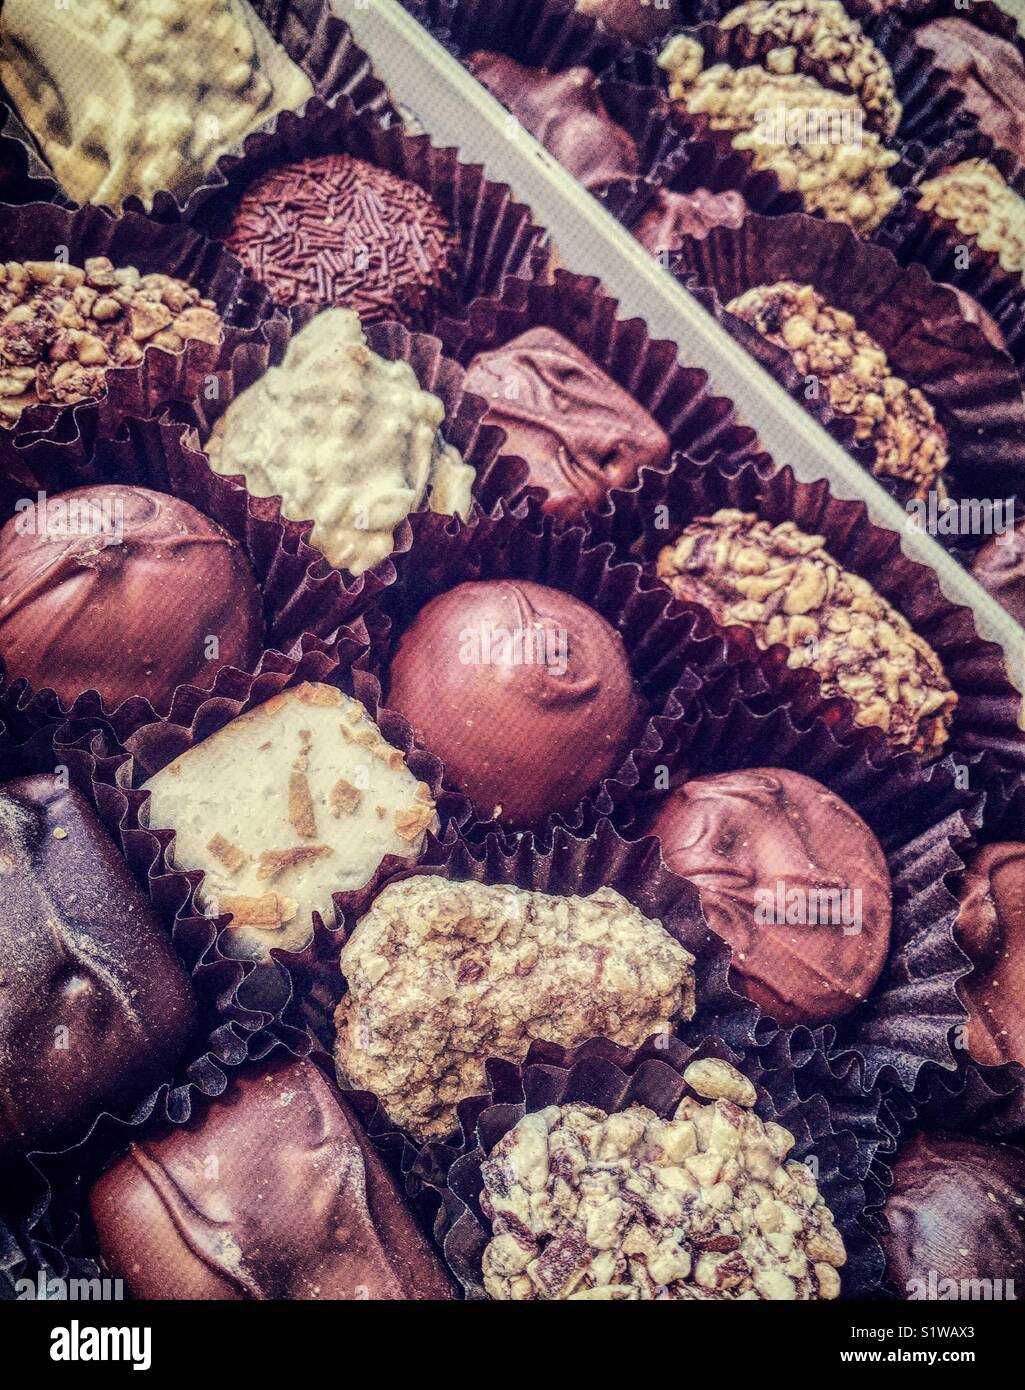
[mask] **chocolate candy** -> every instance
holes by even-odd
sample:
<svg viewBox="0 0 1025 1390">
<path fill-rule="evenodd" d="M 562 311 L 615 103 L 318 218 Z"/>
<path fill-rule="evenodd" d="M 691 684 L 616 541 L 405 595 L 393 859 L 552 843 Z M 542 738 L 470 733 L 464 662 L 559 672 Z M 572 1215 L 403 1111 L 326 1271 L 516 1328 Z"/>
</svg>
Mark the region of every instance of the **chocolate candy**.
<svg viewBox="0 0 1025 1390">
<path fill-rule="evenodd" d="M 731 190 L 715 194 L 704 187 L 685 194 L 659 190 L 650 206 L 633 229 L 635 238 L 653 254 L 664 254 L 678 248 L 686 236 L 704 240 L 713 228 L 720 226 L 738 229 L 742 224 L 749 208 L 741 193 Z"/>
<path fill-rule="evenodd" d="M 1007 534 L 992 537 L 980 548 L 971 566 L 973 577 L 1021 624 L 1025 625 L 1025 518 Z"/>
<path fill-rule="evenodd" d="M 659 837 L 668 868 L 696 884 L 709 926 L 733 946 L 733 967 L 746 994 L 779 1023 L 817 1025 L 843 1016 L 869 995 L 887 956 L 891 921 L 891 885 L 885 858 L 873 833 L 850 806 L 812 778 L 784 769 L 757 768 L 696 778 L 682 785 L 661 805 L 644 829 Z"/>
<path fill-rule="evenodd" d="M 250 1299 L 451 1299 L 455 1296 L 447 1277 L 350 1109 L 314 1064 L 287 1059 L 234 1079 L 224 1095 L 187 1125 L 142 1138 L 93 1187 L 89 1205 L 104 1264 L 139 1299 Z"/>
<path fill-rule="evenodd" d="M 673 28 L 685 22 L 680 0 L 576 0 L 576 10 L 601 22 L 611 31 L 638 45 L 643 45 L 664 37 Z"/>
<path fill-rule="evenodd" d="M 364 324 L 393 319 L 411 328 L 424 328 L 451 299 L 461 273 L 462 255 L 457 234 L 432 197 L 416 184 L 346 153 L 333 153 L 268 170 L 247 187 L 225 236 L 225 244 L 283 307 L 304 302 L 354 309 Z"/>
<path fill-rule="evenodd" d="M 527 485 L 544 488 L 548 495 L 543 509 L 571 522 L 599 505 L 610 488 L 632 485 L 641 467 L 662 467 L 669 459 L 669 439 L 653 417 L 570 341 L 548 328 L 534 328 L 492 351 L 476 355 L 468 367 L 464 387 L 485 397 L 490 404 L 485 420 L 504 429 L 507 437 L 503 452 L 520 456 L 528 465 Z"/>
<path fill-rule="evenodd" d="M 570 811 L 627 757 L 642 710 L 619 634 L 597 612 L 565 592 L 519 579 L 464 583 L 430 601 L 400 639 L 391 665 L 388 703 L 410 722 L 417 740 L 444 761 L 446 784 L 468 795 L 481 817 L 495 815 L 510 826 L 525 827 L 553 813 Z"/>
<path fill-rule="evenodd" d="M 183 684 L 209 689 L 222 667 L 254 668 L 264 641 L 261 597 L 241 545 L 219 526 L 180 498 L 125 484 L 101 484 L 58 494 L 10 519 L 0 532 L 0 651 L 9 679 L 26 678 L 35 689 L 52 688 L 66 706 L 85 690 L 97 690 L 110 711 L 132 696 L 145 696 L 159 713 L 166 713 L 176 689 Z"/>
<path fill-rule="evenodd" d="M 52 776 L 35 775 L 0 786 L 0 1160 L 37 1148 L 57 1148 L 78 1138 L 103 1109 L 128 1114 L 137 1102 L 169 1077 L 194 1027 L 194 1005 L 188 980 L 164 930 L 104 828 L 81 793 L 58 784 Z"/>
<path fill-rule="evenodd" d="M 887 1278 L 909 1299 L 1015 1299 L 1025 1285 L 1025 1153 L 1019 1148 L 941 1133 L 918 1133 L 901 1151 L 893 1171 L 893 1185 L 884 1210 L 890 1233 L 882 1240 L 887 1258 Z"/>
<path fill-rule="evenodd" d="M 978 301 L 955 285 L 946 285 L 956 296 L 962 315 L 966 322 L 979 327 L 987 342 L 999 351 L 1006 351 L 1007 345 L 1003 332 L 994 319 Z"/>
<path fill-rule="evenodd" d="M 919 209 L 951 224 L 961 236 L 974 239 L 980 249 L 995 255 L 1002 270 L 1025 280 L 1025 200 L 1007 180 L 997 166 L 982 158 L 973 158 L 947 166 L 919 185 L 916 195 Z"/>
<path fill-rule="evenodd" d="M 960 908 L 956 926 L 956 940 L 975 965 L 972 973 L 960 981 L 959 988 L 970 1012 L 968 1046 L 971 1056 L 982 1064 L 998 1064 L 1011 1061 L 1025 1064 L 1025 847 L 1025 843 L 994 843 L 981 848 L 968 863 L 960 895 Z"/>
<path fill-rule="evenodd" d="M 614 179 L 631 177 L 638 172 L 637 146 L 626 130 L 613 121 L 602 100 L 597 77 L 587 67 L 575 67 L 556 73 L 525 66 L 505 55 L 480 50 L 471 55 L 465 66 L 583 186 L 595 192 Z"/>
<path fill-rule="evenodd" d="M 977 118 L 980 128 L 1000 148 L 1010 151 L 1019 162 L 1025 161 L 1025 61 L 1013 42 L 985 30 L 964 18 L 945 15 L 914 30 L 914 40 L 930 50 L 937 67 L 948 73 L 963 96 L 965 107 Z"/>
</svg>

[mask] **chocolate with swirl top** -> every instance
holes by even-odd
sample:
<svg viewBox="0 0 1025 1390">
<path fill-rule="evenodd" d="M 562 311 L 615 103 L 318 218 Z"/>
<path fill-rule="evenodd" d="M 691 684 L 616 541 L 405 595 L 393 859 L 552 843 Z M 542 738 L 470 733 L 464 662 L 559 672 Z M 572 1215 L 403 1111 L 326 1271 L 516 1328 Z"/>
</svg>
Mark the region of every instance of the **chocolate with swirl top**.
<svg viewBox="0 0 1025 1390">
<path fill-rule="evenodd" d="M 650 414 L 575 345 L 550 328 L 534 328 L 494 350 L 476 355 L 468 369 L 464 386 L 489 400 L 486 422 L 499 426 L 506 432 L 505 452 L 522 457 L 529 467 L 527 485 L 541 487 L 548 493 L 543 509 L 571 522 L 597 506 L 611 488 L 633 484 L 641 467 L 658 467 L 668 462 L 669 438 Z"/>
<path fill-rule="evenodd" d="M 482 819 L 494 815 L 506 824 L 522 829 L 553 813 L 568 812 L 627 756 L 642 711 L 620 635 L 593 609 L 565 592 L 526 580 L 466 582 L 430 601 L 400 639 L 391 665 L 388 704 L 409 720 L 417 740 L 444 761 L 446 783 L 469 797 Z"/>
<path fill-rule="evenodd" d="M 659 808 L 645 830 L 661 838 L 663 856 L 671 870 L 696 884 L 709 926 L 733 946 L 733 966 L 747 995 L 782 1025 L 817 1025 L 844 1016 L 869 994 L 886 960 L 891 924 L 891 884 L 885 859 L 875 835 L 854 810 L 826 787 L 800 773 L 774 768 L 757 768 L 696 778 L 682 785 Z"/>
<path fill-rule="evenodd" d="M 390 1300 L 455 1298 L 452 1286 L 353 1114 L 313 1063 L 287 1059 L 236 1079 L 200 1120 L 133 1143 L 125 1156 L 102 1176 L 91 1191 L 90 1208 L 104 1264 L 137 1298 L 226 1300 L 267 1299 Z"/>
<path fill-rule="evenodd" d="M 970 1013 L 968 1046 L 971 1056 L 980 1063 L 993 1065 L 1011 1061 L 1025 1063 L 1025 843 L 1007 842 L 985 845 L 969 862 L 962 887 L 956 933 L 958 943 L 973 962 L 974 971 L 958 984 Z"/>
</svg>

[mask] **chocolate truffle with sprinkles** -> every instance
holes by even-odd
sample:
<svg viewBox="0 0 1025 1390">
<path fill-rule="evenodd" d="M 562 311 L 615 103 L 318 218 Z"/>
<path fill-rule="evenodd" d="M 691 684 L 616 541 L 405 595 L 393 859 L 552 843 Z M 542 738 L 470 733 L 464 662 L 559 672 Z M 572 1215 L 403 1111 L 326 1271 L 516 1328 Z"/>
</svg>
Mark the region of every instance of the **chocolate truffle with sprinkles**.
<svg viewBox="0 0 1025 1390">
<path fill-rule="evenodd" d="M 353 309 L 365 324 L 394 318 L 412 330 L 427 326 L 439 309 L 449 307 L 461 270 L 462 256 L 457 234 L 431 196 L 418 185 L 346 153 L 333 153 L 270 169 L 248 186 L 226 231 L 225 244 L 283 307 L 304 301 Z"/>
</svg>

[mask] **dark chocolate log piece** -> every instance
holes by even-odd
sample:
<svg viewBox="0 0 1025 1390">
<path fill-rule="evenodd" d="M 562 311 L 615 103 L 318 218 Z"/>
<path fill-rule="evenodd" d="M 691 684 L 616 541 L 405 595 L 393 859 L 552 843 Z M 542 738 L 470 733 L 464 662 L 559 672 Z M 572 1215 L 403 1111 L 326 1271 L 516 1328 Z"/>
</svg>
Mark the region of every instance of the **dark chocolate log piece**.
<svg viewBox="0 0 1025 1390">
<path fill-rule="evenodd" d="M 314 1063 L 287 1059 L 237 1078 L 199 1120 L 138 1141 L 93 1186 L 89 1205 L 104 1265 L 139 1299 L 272 1299 L 454 1299 L 452 1285 L 352 1112 Z"/>
<path fill-rule="evenodd" d="M 1025 518 L 1005 534 L 992 536 L 978 552 L 972 564 L 972 576 L 1005 608 L 1018 623 L 1025 625 Z"/>
<path fill-rule="evenodd" d="M 505 55 L 480 50 L 471 55 L 465 66 L 570 173 L 589 190 L 596 191 L 617 178 L 629 178 L 638 172 L 637 146 L 626 130 L 613 121 L 604 104 L 596 75 L 585 67 L 575 67 L 556 73 L 525 66 Z"/>
<path fill-rule="evenodd" d="M 488 399 L 487 422 L 503 428 L 507 437 L 503 452 L 520 456 L 528 465 L 527 485 L 544 488 L 548 495 L 543 509 L 571 522 L 598 506 L 610 488 L 630 486 L 643 466 L 662 467 L 669 459 L 669 439 L 651 415 L 577 347 L 551 328 L 534 328 L 492 351 L 477 355 L 469 365 L 464 387 Z"/>
<path fill-rule="evenodd" d="M 884 1211 L 890 1234 L 883 1239 L 889 1279 L 906 1298 L 939 1300 L 962 1299 L 1018 1299 L 1025 1284 L 1025 1151 L 1012 1145 L 978 1141 L 949 1134 L 920 1132 L 902 1149 L 893 1170 L 893 1186 Z"/>
<path fill-rule="evenodd" d="M 598 612 L 566 592 L 524 580 L 466 582 L 428 602 L 400 639 L 391 665 L 388 703 L 408 720 L 418 741 L 444 762 L 446 784 L 470 797 L 480 817 L 498 816 L 504 823 L 521 829 L 551 814 L 569 812 L 627 757 L 642 714 L 621 637 Z"/>
<path fill-rule="evenodd" d="M 956 932 L 958 943 L 973 962 L 974 970 L 958 984 L 970 1014 L 968 1048 L 976 1062 L 994 1065 L 1012 1061 L 1025 1065 L 1025 843 L 1002 843 L 987 844 L 970 859 L 962 886 Z"/>
<path fill-rule="evenodd" d="M 733 946 L 733 966 L 747 995 L 780 1024 L 818 1025 L 841 1017 L 867 998 L 886 960 L 891 924 L 891 882 L 882 849 L 872 831 L 848 804 L 815 780 L 785 769 L 759 768 L 700 777 L 681 785 L 659 808 L 645 829 L 659 837 L 667 866 L 696 885 L 709 926 Z"/>
<path fill-rule="evenodd" d="M 90 486 L 59 494 L 12 517 L 0 532 L 0 653 L 9 679 L 26 678 L 35 689 L 51 688 L 67 706 L 86 690 L 97 690 L 110 710 L 132 696 L 147 697 L 159 713 L 166 713 L 180 684 L 209 688 L 224 666 L 253 670 L 263 646 L 262 599 L 242 546 L 217 524 L 180 498 L 119 482 Z"/>
<path fill-rule="evenodd" d="M 195 1024 L 190 984 L 162 926 L 91 807 L 76 789 L 63 789 L 51 775 L 35 775 L 0 786 L 0 1159 L 39 1148 L 53 1149 L 79 1138 L 96 1116 L 107 1109 L 126 1116 L 140 1099 L 170 1078 Z"/>
</svg>

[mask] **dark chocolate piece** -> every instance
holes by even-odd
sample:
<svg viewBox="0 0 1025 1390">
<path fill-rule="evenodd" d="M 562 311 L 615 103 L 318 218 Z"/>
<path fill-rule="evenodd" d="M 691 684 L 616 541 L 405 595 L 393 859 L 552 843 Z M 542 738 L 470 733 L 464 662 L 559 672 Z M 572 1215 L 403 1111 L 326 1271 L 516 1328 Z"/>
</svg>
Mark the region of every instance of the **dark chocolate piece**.
<svg viewBox="0 0 1025 1390">
<path fill-rule="evenodd" d="M 527 485 L 545 488 L 548 496 L 543 509 L 571 522 L 598 506 L 610 489 L 635 483 L 640 467 L 660 467 L 669 460 L 669 439 L 653 417 L 575 345 L 550 328 L 535 328 L 491 351 L 475 356 L 467 371 L 464 386 L 489 400 L 486 422 L 503 428 L 507 437 L 503 452 L 520 456 L 528 465 Z"/>
<path fill-rule="evenodd" d="M 1025 61 L 1013 42 L 976 25 L 966 18 L 947 16 L 928 22 L 914 31 L 913 38 L 930 51 L 938 68 L 948 73 L 963 97 L 965 106 L 977 119 L 981 129 L 997 146 L 1012 153 L 1019 162 L 1025 161 Z"/>
<path fill-rule="evenodd" d="M 595 611 L 566 592 L 518 579 L 464 583 L 430 601 L 400 639 L 391 665 L 388 703 L 408 720 L 418 741 L 444 762 L 446 784 L 469 796 L 481 818 L 495 815 L 510 826 L 525 828 L 552 813 L 569 812 L 626 758 L 642 712 L 620 635 Z"/>
<path fill-rule="evenodd" d="M 244 192 L 224 242 L 283 307 L 303 302 L 353 309 L 365 324 L 394 319 L 413 329 L 426 328 L 437 313 L 449 305 L 461 273 L 462 255 L 458 236 L 432 197 L 421 186 L 347 153 L 331 153 L 275 168 L 259 176 Z"/>
<path fill-rule="evenodd" d="M 66 706 L 86 690 L 97 690 L 110 711 L 132 696 L 145 696 L 159 713 L 167 713 L 176 688 L 187 684 L 209 689 L 224 666 L 253 670 L 263 646 L 262 600 L 242 546 L 217 524 L 177 497 L 126 484 L 101 484 L 58 494 L 11 518 L 0 532 L 0 651 L 9 679 L 26 678 L 35 689 L 52 688 Z"/>
<path fill-rule="evenodd" d="M 675 27 L 682 25 L 686 21 L 681 0 L 576 0 L 576 10 L 601 22 L 611 31 L 638 45 L 645 45 L 664 37 Z"/>
<path fill-rule="evenodd" d="M 746 201 L 738 191 L 729 190 L 716 194 L 705 188 L 698 188 L 687 194 L 659 190 L 652 203 L 633 229 L 634 237 L 654 255 L 665 254 L 677 249 L 686 237 L 704 240 L 713 228 L 720 226 L 737 229 L 742 225 L 748 210 Z"/>
<path fill-rule="evenodd" d="M 638 173 L 638 149 L 627 131 L 613 121 L 604 104 L 596 75 L 586 67 L 575 67 L 556 73 L 524 66 L 506 55 L 479 50 L 470 56 L 465 66 L 583 186 L 595 192 L 616 178 L 628 178 Z"/>
<path fill-rule="evenodd" d="M 974 577 L 1011 615 L 1019 623 L 1025 626 L 1025 517 L 1007 534 L 993 536 L 980 548 L 972 564 L 971 571 Z"/>
<path fill-rule="evenodd" d="M 313 1062 L 286 1059 L 237 1078 L 199 1120 L 138 1141 L 92 1188 L 90 1209 L 104 1264 L 139 1299 L 270 1300 L 454 1299 L 453 1288 L 353 1113 Z"/>
<path fill-rule="evenodd" d="M 977 1141 L 951 1134 L 919 1132 L 901 1151 L 893 1170 L 893 1186 L 884 1210 L 890 1233 L 883 1239 L 889 1279 L 906 1298 L 936 1300 L 965 1299 L 1018 1299 L 1025 1284 L 1025 1151 L 1002 1143 Z"/>
<path fill-rule="evenodd" d="M 891 926 L 891 882 L 878 839 L 854 810 L 825 786 L 801 774 L 782 769 L 757 768 L 696 778 L 682 785 L 662 804 L 644 829 L 660 838 L 664 859 L 671 870 L 695 883 L 708 924 L 733 947 L 733 967 L 746 994 L 777 1022 L 786 1025 L 819 1025 L 843 1016 L 868 996 L 886 960 Z"/>
<path fill-rule="evenodd" d="M 968 1050 L 977 1062 L 993 1065 L 1011 1061 L 1025 1065 L 1025 843 L 1002 843 L 987 844 L 970 859 L 962 885 L 956 931 L 957 942 L 973 962 L 974 970 L 958 984 L 970 1014 Z"/>
<path fill-rule="evenodd" d="M 55 1149 L 81 1137 L 93 1119 L 105 1109 L 124 1114 L 171 1075 L 195 1024 L 190 985 L 165 931 L 92 808 L 78 790 L 62 788 L 51 775 L 35 775 L 0 786 L 0 1160 L 37 1148 Z"/>
</svg>

